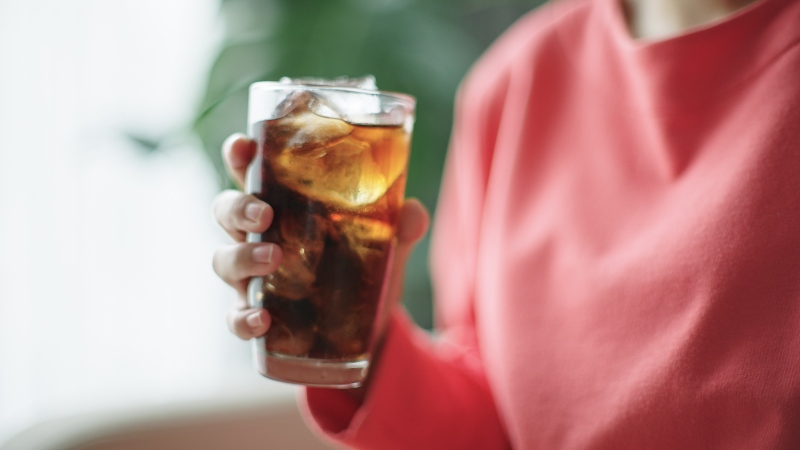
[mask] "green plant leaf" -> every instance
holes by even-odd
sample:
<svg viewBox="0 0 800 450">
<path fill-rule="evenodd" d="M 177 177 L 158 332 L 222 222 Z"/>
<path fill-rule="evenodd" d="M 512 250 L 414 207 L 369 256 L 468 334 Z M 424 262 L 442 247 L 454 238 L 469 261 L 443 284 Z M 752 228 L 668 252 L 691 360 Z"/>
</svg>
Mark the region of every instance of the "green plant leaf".
<svg viewBox="0 0 800 450">
<path fill-rule="evenodd" d="M 420 198 L 429 208 L 434 209 L 452 121 L 452 107 L 457 86 L 469 67 L 492 40 L 523 13 L 543 2 L 535 0 L 221 0 L 221 13 L 225 21 L 225 40 L 210 70 L 202 102 L 192 128 L 203 142 L 204 152 L 217 170 L 221 187 L 231 186 L 221 161 L 220 146 L 228 135 L 246 130 L 247 87 L 255 81 L 304 76 L 325 77 L 375 75 L 380 89 L 411 93 L 418 99 L 417 112 L 408 177 L 408 195 Z M 432 325 L 430 285 L 424 266 L 428 247 L 426 238 L 412 256 L 414 269 L 408 271 L 406 285 L 406 303 L 417 322 L 427 326 Z"/>
</svg>

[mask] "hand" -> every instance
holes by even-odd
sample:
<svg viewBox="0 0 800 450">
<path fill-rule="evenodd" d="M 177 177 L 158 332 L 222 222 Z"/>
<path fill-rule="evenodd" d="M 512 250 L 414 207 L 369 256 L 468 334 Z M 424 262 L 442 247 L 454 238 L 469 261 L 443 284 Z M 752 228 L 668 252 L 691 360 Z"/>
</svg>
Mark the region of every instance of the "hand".
<svg viewBox="0 0 800 450">
<path fill-rule="evenodd" d="M 228 326 L 235 335 L 242 339 L 251 339 L 265 334 L 269 328 L 271 320 L 267 311 L 261 308 L 248 308 L 246 296 L 248 280 L 254 276 L 263 276 L 275 271 L 280 264 L 282 256 L 281 247 L 270 243 L 245 243 L 246 232 L 263 233 L 271 224 L 273 217 L 272 208 L 252 195 L 248 195 L 234 190 L 226 190 L 216 197 L 213 208 L 216 220 L 236 242 L 217 250 L 213 259 L 213 267 L 218 276 L 235 289 L 238 295 L 235 304 L 228 313 Z M 397 244 L 388 287 L 387 310 L 393 309 L 401 301 L 405 265 L 413 247 L 426 232 L 429 224 L 429 213 L 418 200 L 410 199 L 404 202 L 399 215 L 397 230 Z M 255 143 L 242 135 L 231 135 L 223 145 L 223 160 L 232 179 L 241 187 L 244 183 L 244 175 L 247 167 L 255 155 Z M 386 317 L 379 326 L 382 331 L 385 326 Z"/>
</svg>

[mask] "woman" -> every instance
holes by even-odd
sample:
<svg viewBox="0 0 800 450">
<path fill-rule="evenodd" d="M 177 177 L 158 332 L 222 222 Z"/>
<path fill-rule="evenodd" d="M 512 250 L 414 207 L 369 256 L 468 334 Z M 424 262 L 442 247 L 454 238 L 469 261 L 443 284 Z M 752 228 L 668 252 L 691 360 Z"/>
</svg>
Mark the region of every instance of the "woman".
<svg viewBox="0 0 800 450">
<path fill-rule="evenodd" d="M 800 2 L 792 0 L 627 0 L 567 0 L 550 4 L 519 21 L 483 56 L 462 85 L 433 240 L 432 267 L 440 339 L 434 342 L 418 332 L 398 307 L 387 328 L 379 361 L 366 387 L 352 392 L 308 388 L 303 403 L 312 422 L 327 436 L 357 448 L 543 448 L 547 449 L 800 448 L 800 176 Z M 247 277 L 269 273 L 280 263 L 280 249 L 272 245 L 238 243 L 215 254 L 215 269 L 243 298 Z M 249 196 L 227 191 L 215 205 L 218 220 L 240 243 L 244 231 L 261 232 L 271 223 L 271 208 Z M 428 215 L 418 202 L 408 200 L 401 217 L 395 278 L 400 278 L 405 256 L 427 228 Z M 242 300 L 228 318 L 232 331 L 244 340 L 267 332 L 270 318 L 264 311 L 249 310 Z M 239 182 L 253 151 L 244 137 L 232 137 L 224 151 L 232 174 Z"/>
</svg>

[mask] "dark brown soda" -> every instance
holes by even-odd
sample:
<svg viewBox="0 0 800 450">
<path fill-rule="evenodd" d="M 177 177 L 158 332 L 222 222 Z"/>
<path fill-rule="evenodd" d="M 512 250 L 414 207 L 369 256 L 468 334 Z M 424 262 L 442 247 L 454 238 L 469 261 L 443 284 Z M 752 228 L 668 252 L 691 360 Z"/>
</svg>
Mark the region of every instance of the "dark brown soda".
<svg viewBox="0 0 800 450">
<path fill-rule="evenodd" d="M 284 253 L 282 265 L 275 273 L 251 281 L 248 294 L 250 303 L 267 309 L 273 319 L 268 334 L 257 342 L 259 352 L 273 355 L 345 361 L 358 360 L 370 351 L 387 279 L 387 272 L 394 246 L 394 231 L 403 197 L 409 136 L 402 127 L 352 125 L 338 120 L 319 117 L 306 110 L 284 118 L 255 123 L 251 132 L 257 143 L 256 157 L 248 170 L 248 187 L 252 193 L 272 206 L 274 213 L 273 223 L 264 234 L 248 236 L 249 241 L 277 243 Z"/>
</svg>

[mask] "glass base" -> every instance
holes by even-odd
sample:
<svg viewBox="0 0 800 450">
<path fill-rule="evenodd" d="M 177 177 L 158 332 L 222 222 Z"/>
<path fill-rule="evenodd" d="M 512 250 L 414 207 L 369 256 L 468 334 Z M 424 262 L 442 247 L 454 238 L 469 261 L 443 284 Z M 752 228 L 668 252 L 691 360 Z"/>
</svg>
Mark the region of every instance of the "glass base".
<svg viewBox="0 0 800 450">
<path fill-rule="evenodd" d="M 279 381 L 304 385 L 312 387 L 339 388 L 353 388 L 360 387 L 367 374 L 369 364 L 368 360 L 346 361 L 332 361 L 276 355 L 268 353 L 265 355 L 256 353 L 256 364 L 259 372 L 268 378 Z"/>
</svg>

